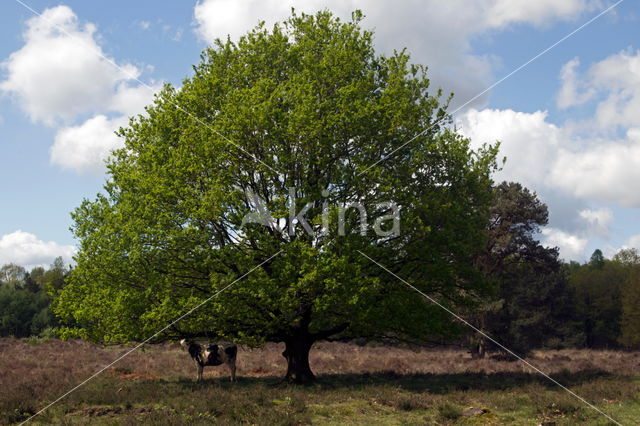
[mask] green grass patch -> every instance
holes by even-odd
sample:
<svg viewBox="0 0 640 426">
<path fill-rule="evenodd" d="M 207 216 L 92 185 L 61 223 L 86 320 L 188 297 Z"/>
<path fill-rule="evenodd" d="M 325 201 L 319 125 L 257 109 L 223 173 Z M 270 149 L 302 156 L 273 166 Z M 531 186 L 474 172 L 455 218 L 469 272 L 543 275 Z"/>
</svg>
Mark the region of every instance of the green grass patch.
<svg viewBox="0 0 640 426">
<path fill-rule="evenodd" d="M 550 389 L 534 381 L 524 386 L 504 389 L 496 383 L 477 383 L 475 375 L 469 375 L 464 389 L 442 390 L 438 378 L 398 378 L 395 383 L 380 377 L 360 383 L 350 380 L 343 383 L 335 378 L 320 377 L 318 384 L 306 387 L 282 385 L 275 379 L 242 379 L 236 384 L 213 380 L 196 383 L 189 380 L 153 380 L 126 382 L 113 377 L 98 378 L 36 418 L 34 424 L 96 424 L 101 425 L 124 424 L 174 424 L 178 425 L 219 424 L 299 425 L 306 424 L 346 425 L 369 424 L 395 425 L 412 424 L 535 424 L 546 421 L 558 424 L 609 424 L 605 418 L 561 389 Z M 605 377 L 581 385 L 582 390 L 610 390 L 598 401 L 593 400 L 602 409 L 624 424 L 632 424 L 640 415 L 638 404 L 640 382 L 624 377 Z M 2 413 L 1 423 L 18 422 L 31 412 L 20 413 L 20 406 L 15 411 Z M 626 391 L 612 392 L 615 387 L 624 387 Z M 465 382 L 459 376 L 455 382 L 459 385 Z M 616 395 L 621 399 L 611 400 L 607 398 Z"/>
</svg>

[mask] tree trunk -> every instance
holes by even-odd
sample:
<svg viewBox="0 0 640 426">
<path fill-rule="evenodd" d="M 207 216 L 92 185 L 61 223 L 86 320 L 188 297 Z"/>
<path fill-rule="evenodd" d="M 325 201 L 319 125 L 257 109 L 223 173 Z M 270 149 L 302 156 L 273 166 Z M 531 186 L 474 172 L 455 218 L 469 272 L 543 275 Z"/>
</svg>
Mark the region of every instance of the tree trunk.
<svg viewBox="0 0 640 426">
<path fill-rule="evenodd" d="M 486 343 L 484 337 L 478 335 L 477 339 L 472 346 L 471 350 L 472 358 L 475 359 L 484 359 L 486 354 L 485 343 Z"/>
<path fill-rule="evenodd" d="M 484 335 L 479 333 L 474 330 L 473 334 L 471 334 L 471 349 L 470 351 L 473 359 L 484 359 L 486 352 L 486 339 Z M 483 331 L 486 329 L 487 317 L 487 312 L 480 312 L 478 316 L 477 321 L 479 329 Z"/>
<path fill-rule="evenodd" d="M 285 340 L 285 351 L 281 354 L 287 359 L 287 372 L 285 378 L 285 380 L 295 383 L 303 384 L 312 382 L 315 378 L 309 364 L 309 352 L 314 342 L 310 339 L 298 338 Z"/>
<path fill-rule="evenodd" d="M 485 358 L 487 341 L 486 342 L 486 338 L 478 333 L 474 332 L 473 334 L 469 334 L 467 343 L 472 359 L 481 359 Z"/>
</svg>

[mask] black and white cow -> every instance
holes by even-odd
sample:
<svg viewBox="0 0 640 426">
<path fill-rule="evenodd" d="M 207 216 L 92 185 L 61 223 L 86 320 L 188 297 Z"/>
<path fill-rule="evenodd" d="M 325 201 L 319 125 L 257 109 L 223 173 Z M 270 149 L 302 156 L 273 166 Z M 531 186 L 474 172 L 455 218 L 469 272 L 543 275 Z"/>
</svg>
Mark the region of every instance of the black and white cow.
<svg viewBox="0 0 640 426">
<path fill-rule="evenodd" d="M 193 341 L 184 339 L 180 341 L 181 346 L 187 350 L 197 366 L 197 381 L 201 381 L 203 377 L 203 370 L 205 366 L 217 366 L 225 363 L 229 369 L 232 383 L 236 381 L 236 364 L 237 346 L 234 344 L 212 344 L 205 346 Z"/>
</svg>

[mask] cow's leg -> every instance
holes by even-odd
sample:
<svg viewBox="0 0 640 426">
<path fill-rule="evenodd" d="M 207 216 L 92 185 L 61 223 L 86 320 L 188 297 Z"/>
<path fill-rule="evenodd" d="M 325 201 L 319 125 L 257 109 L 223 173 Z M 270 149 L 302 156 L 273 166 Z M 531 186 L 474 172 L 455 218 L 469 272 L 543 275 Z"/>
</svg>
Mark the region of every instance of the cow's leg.
<svg viewBox="0 0 640 426">
<path fill-rule="evenodd" d="M 202 381 L 203 379 L 203 367 L 202 365 L 198 363 L 197 366 L 198 369 L 197 374 L 197 381 Z"/>
<path fill-rule="evenodd" d="M 236 380 L 236 367 L 235 360 L 232 360 L 228 365 L 230 372 L 231 382 L 235 382 Z"/>
</svg>

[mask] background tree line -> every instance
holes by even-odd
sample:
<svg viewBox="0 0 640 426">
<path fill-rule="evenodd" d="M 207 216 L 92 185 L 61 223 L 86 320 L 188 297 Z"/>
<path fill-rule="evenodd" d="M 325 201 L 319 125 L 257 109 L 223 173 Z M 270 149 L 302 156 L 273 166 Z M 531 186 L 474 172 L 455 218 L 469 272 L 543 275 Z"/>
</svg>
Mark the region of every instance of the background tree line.
<svg viewBox="0 0 640 426">
<path fill-rule="evenodd" d="M 523 355 L 536 348 L 636 348 L 640 346 L 640 256 L 635 248 L 623 248 L 611 259 L 605 259 L 601 250 L 595 250 L 589 261 L 582 264 L 574 261 L 566 263 L 560 259 L 557 248 L 544 247 L 537 238 L 541 228 L 547 224 L 548 216 L 547 206 L 540 201 L 535 194 L 518 184 L 504 182 L 494 188 L 494 198 L 489 217 L 486 245 L 476 262 L 491 290 L 471 307 L 468 314 L 478 327 L 510 349 Z M 466 335 L 473 354 L 480 358 L 492 343 L 475 333 Z"/>
<path fill-rule="evenodd" d="M 636 248 L 628 248 L 620 251 L 610 259 L 605 259 L 600 250 L 595 250 L 588 262 L 582 265 L 575 262 L 565 265 L 571 287 L 575 290 L 576 304 L 580 330 L 584 337 L 584 345 L 588 347 L 614 347 L 620 345 L 628 347 L 640 347 L 640 256 Z"/>
<path fill-rule="evenodd" d="M 35 335 L 52 335 L 51 330 L 59 324 L 50 308 L 53 294 L 64 286 L 65 280 L 70 270 L 59 256 L 48 269 L 41 267 L 36 267 L 28 271 L 23 267 L 15 264 L 7 264 L 0 268 L 0 336 L 5 337 L 9 336 L 24 337 Z"/>
</svg>

